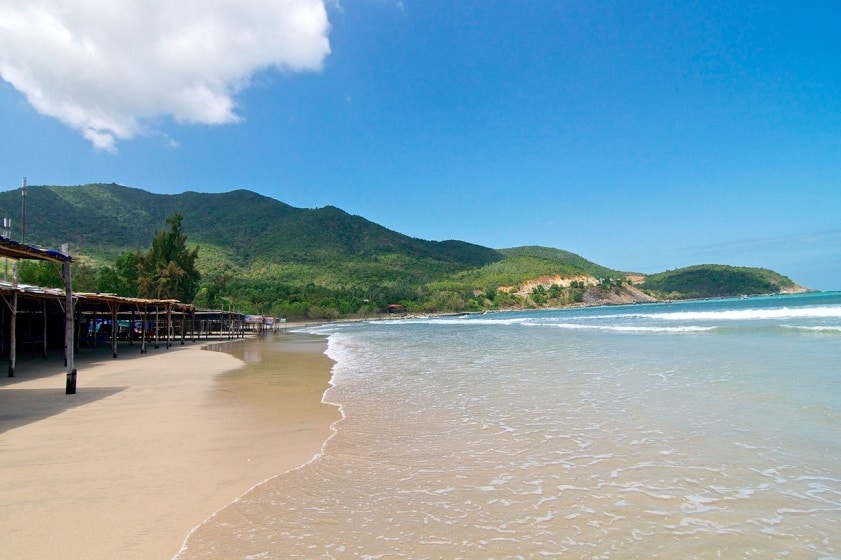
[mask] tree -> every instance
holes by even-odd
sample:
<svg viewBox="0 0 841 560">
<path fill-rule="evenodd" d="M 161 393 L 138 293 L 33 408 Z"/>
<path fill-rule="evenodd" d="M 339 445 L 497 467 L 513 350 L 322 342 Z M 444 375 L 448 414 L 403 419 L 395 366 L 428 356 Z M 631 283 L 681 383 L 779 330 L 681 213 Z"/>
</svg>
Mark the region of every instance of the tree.
<svg viewBox="0 0 841 560">
<path fill-rule="evenodd" d="M 177 213 L 166 219 L 169 230 L 157 230 L 150 249 L 145 253 L 137 253 L 138 276 L 137 280 L 139 297 L 163 299 L 176 299 L 183 302 L 192 302 L 196 295 L 201 277 L 196 267 L 199 247 L 188 250 L 186 244 L 186 237 L 182 231 L 183 214 Z"/>
<path fill-rule="evenodd" d="M 138 293 L 138 272 L 139 252 L 133 252 L 129 251 L 117 257 L 114 266 L 105 266 L 98 271 L 97 280 L 98 292 L 111 293 L 125 297 L 137 297 Z"/>
<path fill-rule="evenodd" d="M 531 298 L 535 304 L 541 305 L 546 303 L 547 299 L 547 292 L 544 286 L 539 284 L 533 288 L 531 294 Z"/>
<path fill-rule="evenodd" d="M 51 288 L 64 288 L 64 283 L 61 274 L 61 269 L 52 262 L 28 260 L 21 260 L 18 264 L 18 281 L 23 284 L 28 284 Z M 87 260 L 80 258 L 71 264 L 72 287 L 74 291 L 83 292 L 94 292 L 99 291 L 97 284 L 97 271 Z M 11 268 L 8 273 L 9 282 L 12 274 Z"/>
<path fill-rule="evenodd" d="M 228 284 L 235 278 L 232 273 L 224 272 L 210 279 L 197 293 L 194 302 L 197 306 L 212 309 L 220 309 L 223 305 L 222 296 L 229 292 Z M 244 288 L 240 290 L 244 293 L 247 291 Z"/>
<path fill-rule="evenodd" d="M 60 271 L 53 263 L 44 261 L 22 260 L 17 263 L 18 269 L 18 281 L 23 284 L 28 284 L 43 287 L 51 287 L 56 288 L 63 287 L 63 282 Z M 8 281 L 11 281 L 13 264 L 9 262 L 8 269 Z"/>
</svg>

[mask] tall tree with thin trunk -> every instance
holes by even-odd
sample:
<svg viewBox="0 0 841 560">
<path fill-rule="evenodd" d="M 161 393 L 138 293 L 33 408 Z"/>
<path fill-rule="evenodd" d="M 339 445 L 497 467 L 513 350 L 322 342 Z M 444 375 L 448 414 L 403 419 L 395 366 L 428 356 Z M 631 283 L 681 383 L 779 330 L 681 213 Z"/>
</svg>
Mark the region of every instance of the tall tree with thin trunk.
<svg viewBox="0 0 841 560">
<path fill-rule="evenodd" d="M 140 297 L 163 299 L 176 299 L 183 302 L 192 302 L 198 290 L 201 277 L 196 267 L 199 247 L 189 250 L 186 244 L 186 237 L 182 229 L 183 214 L 177 213 L 166 219 L 169 230 L 157 230 L 150 249 L 144 253 L 138 253 L 138 293 Z"/>
</svg>

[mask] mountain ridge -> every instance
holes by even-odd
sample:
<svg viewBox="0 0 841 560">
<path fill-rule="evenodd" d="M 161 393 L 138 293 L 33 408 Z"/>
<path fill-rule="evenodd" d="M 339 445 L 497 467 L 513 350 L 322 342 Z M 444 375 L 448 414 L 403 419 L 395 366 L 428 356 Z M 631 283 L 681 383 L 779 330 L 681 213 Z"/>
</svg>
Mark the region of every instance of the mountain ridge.
<svg viewBox="0 0 841 560">
<path fill-rule="evenodd" d="M 73 186 L 31 186 L 26 196 L 26 242 L 56 247 L 67 241 L 80 262 L 91 267 L 90 277 L 109 267 L 120 254 L 143 250 L 172 213 L 181 213 L 188 244 L 201 246 L 197 265 L 204 279 L 198 302 L 210 306 L 233 301 L 254 312 L 307 315 L 338 309 L 340 314 L 357 313 L 366 308 L 382 311 L 394 302 L 417 311 L 449 311 L 647 301 L 653 292 L 677 299 L 683 294 L 702 295 L 709 291 L 693 289 L 693 281 L 710 283 L 715 274 L 736 286 L 759 287 L 773 291 L 797 286 L 788 278 L 760 269 L 709 269 L 657 277 L 646 295 L 639 290 L 644 275 L 613 270 L 565 250 L 532 245 L 499 250 L 458 240 L 430 241 L 407 236 L 331 205 L 313 209 L 299 208 L 243 188 L 222 193 L 185 192 L 177 194 L 159 194 L 111 183 Z M 21 214 L 20 189 L 0 193 L 0 212 L 13 216 Z M 109 291 L 109 286 L 98 283 L 95 291 Z"/>
</svg>

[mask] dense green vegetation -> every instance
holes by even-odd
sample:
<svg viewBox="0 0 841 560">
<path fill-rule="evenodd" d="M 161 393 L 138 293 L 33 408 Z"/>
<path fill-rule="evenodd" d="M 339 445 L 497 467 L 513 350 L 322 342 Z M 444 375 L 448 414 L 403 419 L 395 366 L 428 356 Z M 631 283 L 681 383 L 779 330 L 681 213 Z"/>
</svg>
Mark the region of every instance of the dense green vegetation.
<svg viewBox="0 0 841 560">
<path fill-rule="evenodd" d="M 153 238 L 151 247 L 144 253 L 136 252 L 137 292 L 139 297 L 157 299 L 176 299 L 181 301 L 192 302 L 198 290 L 201 277 L 196 265 L 199 248 L 188 249 L 182 227 L 183 217 L 179 212 L 166 219 L 169 230 L 158 230 Z M 122 257 L 131 263 L 131 254 L 127 253 Z"/>
<path fill-rule="evenodd" d="M 625 281 L 626 273 L 605 268 L 568 251 L 538 246 L 528 246 L 498 250 L 505 259 L 474 268 L 465 270 L 426 284 L 418 291 L 421 296 L 418 300 L 402 302 L 411 310 L 426 312 L 457 311 L 476 311 L 494 309 L 558 306 L 582 302 L 585 290 L 581 281 L 573 281 L 572 286 L 565 288 L 551 282 L 554 277 L 567 278 L 592 277 L 601 280 L 600 288 L 610 289 L 617 283 Z M 548 287 L 539 284 L 526 294 L 518 292 L 519 286 L 536 279 L 544 279 Z"/>
<path fill-rule="evenodd" d="M 729 297 L 752 294 L 761 294 L 778 293 L 782 290 L 792 288 L 796 285 L 791 279 L 766 269 L 728 266 L 722 265 L 699 265 L 647 276 L 642 288 L 657 294 L 661 297 L 675 299 L 686 298 Z"/>
<path fill-rule="evenodd" d="M 246 190 L 215 194 L 187 193 L 163 196 L 123 186 L 97 184 L 73 187 L 29 187 L 26 242 L 54 248 L 68 241 L 73 254 L 73 287 L 81 291 L 114 293 L 125 296 L 172 297 L 206 308 L 236 308 L 243 312 L 316 319 L 386 313 L 396 304 L 410 312 L 474 311 L 606 302 L 612 297 L 635 297 L 627 286 L 627 273 L 602 267 L 568 251 L 535 246 L 497 250 L 459 241 L 427 241 L 406 236 L 334 207 L 299 209 Z M 645 287 L 667 298 L 774 292 L 793 283 L 786 278 L 756 269 L 737 269 L 740 274 L 729 274 L 729 267 L 704 267 L 651 276 Z M 25 261 L 20 266 L 20 281 L 43 286 L 60 286 L 60 280 L 53 266 Z M 0 211 L 17 222 L 21 210 L 20 190 L 0 193 Z M 21 238 L 13 227 L 11 239 Z"/>
</svg>

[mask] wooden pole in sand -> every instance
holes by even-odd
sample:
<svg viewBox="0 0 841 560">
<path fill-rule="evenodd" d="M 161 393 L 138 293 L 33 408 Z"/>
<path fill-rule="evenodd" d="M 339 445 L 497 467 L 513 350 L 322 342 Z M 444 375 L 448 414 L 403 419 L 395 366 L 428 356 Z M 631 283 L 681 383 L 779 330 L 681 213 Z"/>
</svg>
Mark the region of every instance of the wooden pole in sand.
<svg viewBox="0 0 841 560">
<path fill-rule="evenodd" d="M 159 333 L 160 329 L 159 312 L 159 308 L 156 303 L 155 312 L 154 347 L 155 349 L 159 349 Z"/>
<path fill-rule="evenodd" d="M 112 358 L 117 358 L 117 335 L 118 331 L 117 318 L 117 310 L 118 304 L 114 303 L 109 305 L 111 313 L 111 338 Z"/>
<path fill-rule="evenodd" d="M 74 340 L 74 309 L 72 293 L 71 272 L 70 262 L 68 261 L 63 263 L 63 279 L 65 286 L 65 336 L 66 368 L 66 394 L 76 394 L 76 383 L 77 371 L 75 367 Z M 67 244 L 63 244 L 61 248 L 64 254 L 69 255 Z"/>
<path fill-rule="evenodd" d="M 146 327 L 148 316 L 148 306 L 144 305 L 142 316 L 141 335 L 141 354 L 145 354 L 147 352 L 146 347 Z"/>
<path fill-rule="evenodd" d="M 172 309 L 172 304 L 168 302 L 167 307 L 167 322 L 166 345 L 167 350 L 171 347 L 173 338 L 173 332 Z"/>
<path fill-rule="evenodd" d="M 14 377 L 15 373 L 16 357 L 16 329 L 17 309 L 18 297 L 17 290 L 18 284 L 17 280 L 18 276 L 18 265 L 17 260 L 13 266 L 13 286 L 14 290 L 12 294 L 10 308 L 10 327 L 9 362 L 8 377 Z"/>
<path fill-rule="evenodd" d="M 17 291 L 12 292 L 10 310 L 10 329 L 9 360 L 8 377 L 14 377 L 15 373 L 16 359 L 16 326 L 17 312 L 18 296 Z"/>
</svg>

